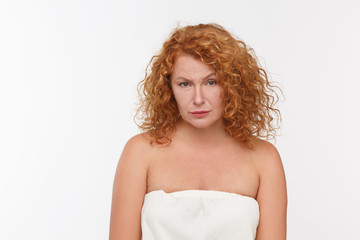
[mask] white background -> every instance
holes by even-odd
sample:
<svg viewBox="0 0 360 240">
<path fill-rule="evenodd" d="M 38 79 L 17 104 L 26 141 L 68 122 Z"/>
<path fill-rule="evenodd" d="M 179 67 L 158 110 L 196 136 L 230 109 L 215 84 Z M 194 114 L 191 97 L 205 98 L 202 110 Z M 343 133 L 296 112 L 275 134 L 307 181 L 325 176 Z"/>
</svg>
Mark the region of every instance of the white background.
<svg viewBox="0 0 360 240">
<path fill-rule="evenodd" d="M 283 118 L 281 134 L 276 143 L 283 160 L 288 182 L 288 239 L 358 239 L 360 201 L 359 186 L 360 123 L 359 90 L 360 24 L 359 5 L 356 1 L 307 0 L 303 1 L 225 1 L 128 1 L 94 0 L 30 1 L 2 0 L 0 4 L 0 239 L 55 239 L 108 239 L 108 234 L 113 177 L 118 160 L 125 142 L 139 131 L 133 120 L 137 102 L 136 85 L 143 77 L 146 66 L 152 55 L 156 54 L 173 28 L 179 25 L 214 22 L 218 23 L 253 47 L 274 81 L 282 86 L 286 98 L 279 103 Z"/>
</svg>

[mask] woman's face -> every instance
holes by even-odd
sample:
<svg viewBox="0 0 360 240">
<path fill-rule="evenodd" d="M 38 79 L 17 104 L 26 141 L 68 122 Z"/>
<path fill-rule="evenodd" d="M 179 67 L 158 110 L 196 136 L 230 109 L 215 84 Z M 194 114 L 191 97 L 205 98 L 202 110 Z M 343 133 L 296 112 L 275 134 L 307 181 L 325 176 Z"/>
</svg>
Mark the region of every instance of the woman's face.
<svg viewBox="0 0 360 240">
<path fill-rule="evenodd" d="M 182 118 L 185 122 L 197 128 L 206 128 L 218 123 L 222 123 L 222 116 L 224 108 L 224 104 L 221 95 L 222 91 L 222 87 L 218 84 L 214 68 L 189 55 L 181 54 L 176 59 L 173 71 L 171 75 L 171 85 L 174 96 L 176 100 L 179 111 Z"/>
</svg>

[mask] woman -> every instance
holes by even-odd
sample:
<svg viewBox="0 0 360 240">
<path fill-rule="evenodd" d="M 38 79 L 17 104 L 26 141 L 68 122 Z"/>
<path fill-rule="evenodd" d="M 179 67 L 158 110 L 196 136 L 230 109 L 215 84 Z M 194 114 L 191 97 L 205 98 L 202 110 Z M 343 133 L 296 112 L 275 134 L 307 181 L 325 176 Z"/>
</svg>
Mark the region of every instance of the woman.
<svg viewBox="0 0 360 240">
<path fill-rule="evenodd" d="M 234 38 L 221 26 L 214 24 L 201 24 L 176 29 L 165 43 L 159 55 L 153 57 L 149 64 L 151 71 L 140 84 L 141 104 L 138 113 L 143 113 L 140 126 L 145 132 L 129 139 L 120 158 L 114 181 L 110 229 L 110 239 L 142 240 L 169 240 L 186 239 L 207 240 L 214 239 L 229 240 L 236 239 L 279 240 L 286 239 L 286 218 L 287 200 L 285 176 L 279 153 L 273 145 L 259 137 L 274 137 L 273 114 L 280 116 L 278 109 L 274 108 L 276 94 L 271 85 L 264 70 L 260 68 L 253 51 L 243 42 Z"/>
</svg>

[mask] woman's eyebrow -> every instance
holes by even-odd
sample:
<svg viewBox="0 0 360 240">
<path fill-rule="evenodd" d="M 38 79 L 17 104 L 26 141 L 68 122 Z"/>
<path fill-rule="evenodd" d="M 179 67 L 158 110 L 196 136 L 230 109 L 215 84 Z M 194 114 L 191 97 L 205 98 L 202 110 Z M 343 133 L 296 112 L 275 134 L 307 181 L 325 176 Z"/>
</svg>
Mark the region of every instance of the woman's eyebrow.
<svg viewBox="0 0 360 240">
<path fill-rule="evenodd" d="M 191 80 L 181 76 L 177 77 L 173 80 L 182 80 L 191 81 Z M 209 74 L 202 79 L 204 79 L 208 78 L 212 76 L 216 76 L 216 73 L 211 73 Z"/>
<path fill-rule="evenodd" d="M 214 73 L 216 72 L 212 73 L 206 76 L 204 79 L 208 78 L 212 76 L 215 76 L 216 78 L 216 73 Z"/>
</svg>

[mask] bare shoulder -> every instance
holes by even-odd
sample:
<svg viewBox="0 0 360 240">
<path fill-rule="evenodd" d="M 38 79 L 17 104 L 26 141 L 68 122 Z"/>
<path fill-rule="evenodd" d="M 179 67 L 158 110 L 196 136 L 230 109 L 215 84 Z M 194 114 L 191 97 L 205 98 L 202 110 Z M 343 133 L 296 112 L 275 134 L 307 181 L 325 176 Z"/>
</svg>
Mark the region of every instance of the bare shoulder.
<svg viewBox="0 0 360 240">
<path fill-rule="evenodd" d="M 148 168 L 147 167 L 147 156 L 149 156 L 149 152 L 151 151 L 150 143 L 150 139 L 148 138 L 146 133 L 142 133 L 134 136 L 129 139 L 126 143 L 121 154 L 118 165 L 118 169 L 121 168 L 125 169 L 126 165 L 126 169 L 131 168 L 138 167 L 144 169 Z"/>
<path fill-rule="evenodd" d="M 125 145 L 119 160 L 114 178 L 110 227 L 110 239 L 140 239 L 141 235 L 140 221 L 141 217 L 141 210 L 147 186 L 147 175 L 149 160 L 151 156 L 151 147 L 149 139 L 146 134 L 139 134 L 129 139 Z"/>
<path fill-rule="evenodd" d="M 279 152 L 275 146 L 271 143 L 267 141 L 259 139 L 258 139 L 253 142 L 254 147 L 253 156 L 253 157 L 260 172 L 264 171 L 268 171 L 275 170 L 272 168 L 282 168 L 282 161 Z"/>
<path fill-rule="evenodd" d="M 142 134 L 138 134 L 130 138 L 126 143 L 124 149 L 133 150 L 142 150 L 147 151 L 145 150 L 150 150 L 150 145 L 151 147 L 150 141 L 150 137 L 148 133 L 140 133 Z"/>
<path fill-rule="evenodd" d="M 261 215 L 257 231 L 257 240 L 269 239 L 273 240 L 286 239 L 286 223 L 287 201 L 286 179 L 281 158 L 279 153 L 275 146 L 271 143 L 263 140 L 255 140 L 254 147 L 253 158 L 258 170 L 260 182 L 256 198 L 259 204 Z"/>
<path fill-rule="evenodd" d="M 126 164 L 137 165 L 139 166 L 137 167 L 147 168 L 148 166 L 148 157 L 150 154 L 151 148 L 150 141 L 146 133 L 142 133 L 134 136 L 129 139 L 126 143 L 123 149 L 121 156 L 119 160 L 119 163 L 124 162 L 129 162 Z"/>
</svg>

